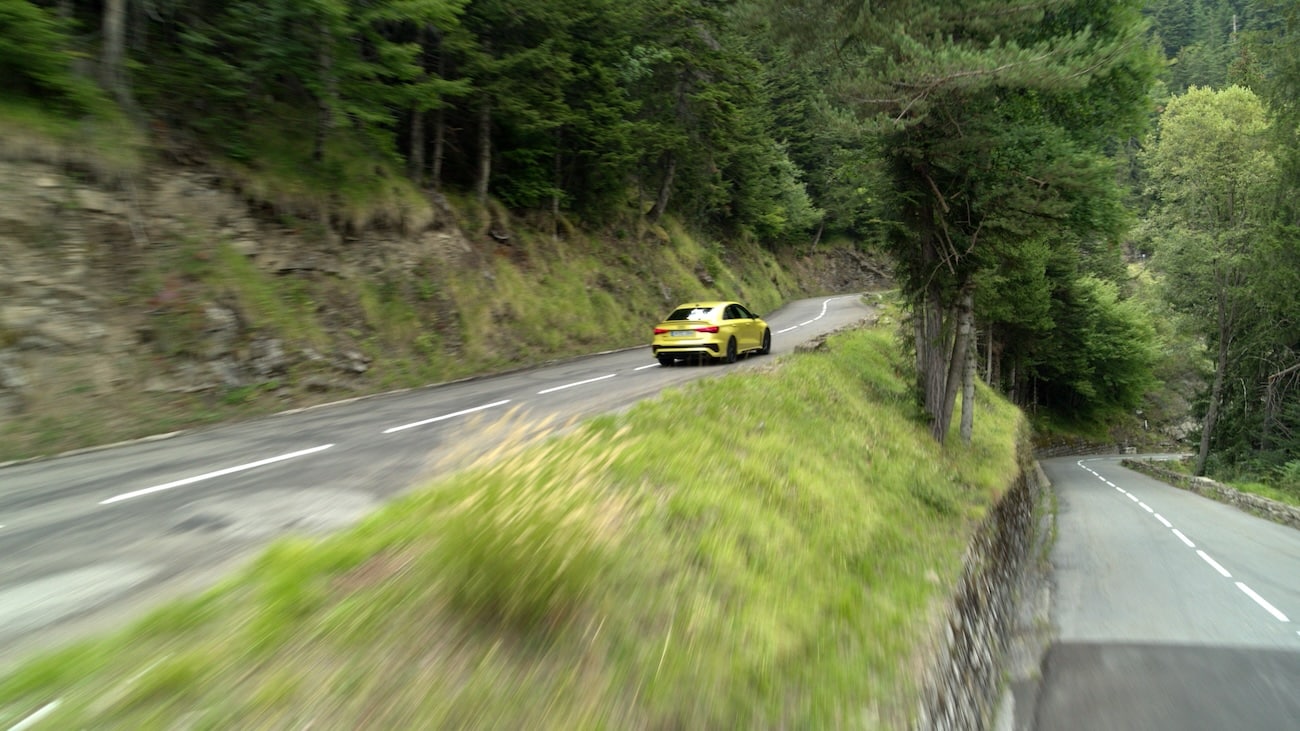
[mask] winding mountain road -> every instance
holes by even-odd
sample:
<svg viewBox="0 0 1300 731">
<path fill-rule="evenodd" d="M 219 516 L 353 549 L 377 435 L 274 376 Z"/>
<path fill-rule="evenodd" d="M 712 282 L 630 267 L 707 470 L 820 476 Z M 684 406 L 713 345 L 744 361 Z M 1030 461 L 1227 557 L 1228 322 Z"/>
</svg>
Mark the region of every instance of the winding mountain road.
<svg viewBox="0 0 1300 731">
<path fill-rule="evenodd" d="M 0 672 L 26 655 L 91 631 L 112 629 L 167 597 L 208 586 L 275 538 L 292 533 L 319 533 L 342 528 L 413 485 L 437 476 L 444 463 L 475 442 L 493 438 L 487 429 L 512 409 L 522 409 L 529 420 L 577 418 L 612 411 L 691 380 L 761 365 L 813 338 L 867 319 L 873 310 L 857 295 L 794 301 L 766 318 L 773 332 L 773 356 L 747 358 L 734 365 L 660 367 L 646 347 L 601 354 L 507 374 L 382 395 L 162 438 L 0 468 Z"/>
</svg>

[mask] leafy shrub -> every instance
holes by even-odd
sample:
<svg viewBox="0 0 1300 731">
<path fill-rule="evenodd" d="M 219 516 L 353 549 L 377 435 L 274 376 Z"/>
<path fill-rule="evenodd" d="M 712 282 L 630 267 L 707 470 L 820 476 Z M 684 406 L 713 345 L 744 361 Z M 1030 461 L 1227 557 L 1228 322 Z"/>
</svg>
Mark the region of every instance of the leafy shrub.
<svg viewBox="0 0 1300 731">
<path fill-rule="evenodd" d="M 1274 469 L 1274 475 L 1278 488 L 1287 491 L 1300 495 L 1300 460 L 1292 460 Z"/>
</svg>

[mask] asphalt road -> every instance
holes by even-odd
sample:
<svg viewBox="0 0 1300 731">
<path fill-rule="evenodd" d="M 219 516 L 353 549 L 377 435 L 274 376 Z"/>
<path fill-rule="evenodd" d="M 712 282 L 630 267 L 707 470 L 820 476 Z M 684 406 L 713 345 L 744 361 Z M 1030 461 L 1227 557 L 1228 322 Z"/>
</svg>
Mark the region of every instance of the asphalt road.
<svg viewBox="0 0 1300 731">
<path fill-rule="evenodd" d="M 291 533 L 321 533 L 344 527 L 394 496 L 448 469 L 448 461 L 467 447 L 493 438 L 490 425 L 516 408 L 527 421 L 581 417 L 620 409 L 669 387 L 699 378 L 762 365 L 815 337 L 867 319 L 873 311 L 858 295 L 796 301 L 765 317 L 774 333 L 772 355 L 749 357 L 733 365 L 659 367 L 646 347 L 595 355 L 535 369 L 372 397 L 80 454 L 0 468 L 0 672 L 29 654 L 92 631 L 110 631 L 166 597 L 208 586 L 273 539 Z"/>
<path fill-rule="evenodd" d="M 1042 462 L 1058 496 L 1057 539 L 1052 555 L 1054 594 L 1051 614 L 1056 636 L 1043 661 L 1040 688 L 1033 708 L 1016 708 L 1016 727 L 1041 731 L 1074 730 L 1283 731 L 1300 728 L 1300 533 L 1120 467 L 1117 458 L 1062 458 Z"/>
</svg>

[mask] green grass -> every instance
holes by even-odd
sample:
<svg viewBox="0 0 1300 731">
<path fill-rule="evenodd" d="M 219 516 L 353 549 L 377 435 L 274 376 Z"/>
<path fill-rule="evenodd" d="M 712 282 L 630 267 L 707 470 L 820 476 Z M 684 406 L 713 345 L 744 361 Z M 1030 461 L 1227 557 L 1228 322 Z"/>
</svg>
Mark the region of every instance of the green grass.
<svg viewBox="0 0 1300 731">
<path fill-rule="evenodd" d="M 1300 507 L 1300 495 L 1295 491 L 1274 486 L 1259 482 L 1229 482 L 1230 486 L 1242 492 L 1249 493 L 1290 505 Z"/>
<path fill-rule="evenodd" d="M 1012 407 L 980 390 L 974 443 L 936 446 L 912 406 L 907 363 L 887 331 L 835 335 L 826 349 L 675 389 L 631 409 L 578 425 L 530 424 L 515 416 L 488 430 L 449 466 L 470 465 L 389 505 L 354 528 L 325 540 L 282 540 L 251 567 L 200 598 L 168 605 L 124 632 L 36 660 L 0 681 L 0 728 L 57 699 L 61 703 L 44 723 L 48 728 L 421 728 L 580 729 L 905 727 L 915 706 L 915 668 L 940 630 L 935 620 L 955 584 L 974 525 L 1015 476 L 1023 422 Z"/>
<path fill-rule="evenodd" d="M 130 178 L 142 170 L 145 158 L 145 137 L 117 107 L 103 99 L 93 102 L 89 113 L 74 119 L 54 110 L 37 100 L 13 97 L 0 93 L 0 158 L 39 161 L 77 166 L 89 170 L 102 180 L 114 182 Z"/>
</svg>

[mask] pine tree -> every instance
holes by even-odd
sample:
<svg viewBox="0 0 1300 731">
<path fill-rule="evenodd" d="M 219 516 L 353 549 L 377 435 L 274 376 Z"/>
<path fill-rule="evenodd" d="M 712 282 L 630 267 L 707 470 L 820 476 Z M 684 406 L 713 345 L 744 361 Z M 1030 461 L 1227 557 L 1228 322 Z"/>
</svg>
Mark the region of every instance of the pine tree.
<svg viewBox="0 0 1300 731">
<path fill-rule="evenodd" d="M 943 440 L 949 428 L 973 328 L 975 293 L 982 271 L 995 270 L 1008 258 L 999 253 L 1050 236 L 1116 236 L 1124 218 L 1105 147 L 1140 130 L 1156 61 L 1145 41 L 1138 0 L 1104 3 L 1070 0 L 1033 4 L 988 0 L 951 4 L 915 0 L 869 5 L 831 0 L 806 0 L 780 10 L 797 38 L 825 37 L 843 63 L 839 93 L 881 131 L 896 203 L 889 244 L 900 264 L 901 284 L 913 307 L 919 384 L 936 439 Z"/>
</svg>

